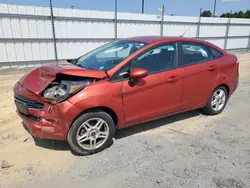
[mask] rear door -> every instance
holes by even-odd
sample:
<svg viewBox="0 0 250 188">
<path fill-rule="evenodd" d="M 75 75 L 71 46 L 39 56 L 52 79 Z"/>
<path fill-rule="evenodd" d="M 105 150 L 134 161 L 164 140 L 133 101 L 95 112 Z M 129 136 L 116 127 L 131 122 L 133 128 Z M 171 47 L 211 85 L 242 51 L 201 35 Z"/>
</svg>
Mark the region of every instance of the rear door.
<svg viewBox="0 0 250 188">
<path fill-rule="evenodd" d="M 180 68 L 184 68 L 183 81 L 182 109 L 194 108 L 204 102 L 208 97 L 215 87 L 220 67 L 219 66 L 219 60 L 214 59 L 205 45 L 198 43 L 181 42 L 179 45 L 180 60 L 178 66 Z"/>
</svg>

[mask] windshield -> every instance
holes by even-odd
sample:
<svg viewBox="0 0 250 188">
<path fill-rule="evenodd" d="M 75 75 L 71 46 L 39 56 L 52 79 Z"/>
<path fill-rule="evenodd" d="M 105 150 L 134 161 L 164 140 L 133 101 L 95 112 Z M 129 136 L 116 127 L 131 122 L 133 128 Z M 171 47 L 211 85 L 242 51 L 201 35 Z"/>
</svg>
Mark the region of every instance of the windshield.
<svg viewBox="0 0 250 188">
<path fill-rule="evenodd" d="M 146 45 L 146 43 L 139 42 L 135 41 L 122 40 L 109 43 L 94 50 L 82 56 L 76 61 L 76 65 L 86 69 L 101 70 L 107 71 L 114 67 L 129 56 L 137 51 Z"/>
</svg>

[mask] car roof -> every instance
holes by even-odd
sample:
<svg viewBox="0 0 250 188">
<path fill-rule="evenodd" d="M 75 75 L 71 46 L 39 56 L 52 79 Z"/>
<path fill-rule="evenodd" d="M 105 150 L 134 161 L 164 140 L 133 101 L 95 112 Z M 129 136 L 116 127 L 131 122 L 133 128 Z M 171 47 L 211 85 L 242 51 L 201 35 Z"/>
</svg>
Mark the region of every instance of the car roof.
<svg viewBox="0 0 250 188">
<path fill-rule="evenodd" d="M 110 70 L 109 69 L 108 74 L 112 76 L 113 75 L 121 68 L 125 65 L 135 57 L 139 54 L 144 53 L 144 51 L 159 44 L 167 42 L 177 42 L 181 41 L 190 42 L 196 42 L 204 44 L 209 46 L 219 51 L 224 54 L 227 54 L 227 52 L 226 52 L 217 46 L 209 42 L 192 38 L 180 37 L 161 36 L 136 36 L 138 37 L 133 37 L 121 39 L 120 40 L 136 41 L 139 42 L 145 43 L 149 44 L 147 45 L 131 55 L 122 62 Z"/>
<path fill-rule="evenodd" d="M 178 37 L 162 36 L 138 36 L 134 37 L 126 38 L 126 40 L 131 40 L 135 41 L 142 42 L 150 44 L 155 42 L 159 42 L 164 41 L 164 42 L 171 41 L 184 41 L 197 42 L 201 42 L 201 40 L 194 39 L 194 38 Z"/>
<path fill-rule="evenodd" d="M 186 42 L 196 42 L 204 44 L 208 46 L 212 47 L 217 50 L 224 54 L 227 53 L 224 50 L 217 46 L 207 41 L 197 39 L 193 38 L 182 37 L 166 36 L 138 36 L 136 37 L 132 37 L 124 39 L 126 40 L 130 40 L 134 41 L 141 42 L 149 44 L 157 43 L 181 41 Z"/>
</svg>

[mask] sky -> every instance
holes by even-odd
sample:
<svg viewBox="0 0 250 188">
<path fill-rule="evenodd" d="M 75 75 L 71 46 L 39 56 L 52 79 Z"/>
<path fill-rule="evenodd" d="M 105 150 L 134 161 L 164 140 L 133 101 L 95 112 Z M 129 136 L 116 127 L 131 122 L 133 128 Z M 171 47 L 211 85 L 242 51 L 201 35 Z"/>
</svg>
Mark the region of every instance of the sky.
<svg viewBox="0 0 250 188">
<path fill-rule="evenodd" d="M 214 0 L 145 0 L 145 7 L 144 12 L 150 14 L 157 14 L 157 9 L 164 4 L 165 6 L 165 14 L 173 14 L 179 16 L 198 16 L 201 7 L 204 10 L 211 10 L 213 13 Z M 91 10 L 114 11 L 114 0 L 53 0 L 53 6 L 59 8 L 70 8 L 70 6 L 74 6 L 74 8 L 81 9 Z M 234 12 L 242 10 L 244 13 L 248 9 L 250 9 L 250 0 L 217 0 L 216 15 L 220 15 L 225 12 L 230 12 L 231 10 Z M 124 12 L 141 13 L 141 4 L 142 0 L 118 0 L 118 12 Z M 0 3 L 9 4 L 23 5 L 42 6 L 49 6 L 49 0 L 0 0 Z"/>
</svg>

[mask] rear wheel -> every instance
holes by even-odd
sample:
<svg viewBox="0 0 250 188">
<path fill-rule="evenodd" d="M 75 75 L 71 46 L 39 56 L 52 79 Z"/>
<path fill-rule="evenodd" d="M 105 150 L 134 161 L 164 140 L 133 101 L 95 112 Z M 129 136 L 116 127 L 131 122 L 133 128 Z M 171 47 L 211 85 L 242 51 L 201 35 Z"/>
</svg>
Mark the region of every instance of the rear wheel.
<svg viewBox="0 0 250 188">
<path fill-rule="evenodd" d="M 87 155 L 96 153 L 101 151 L 108 147 L 112 142 L 113 137 L 115 132 L 115 128 L 113 120 L 110 115 L 105 112 L 101 111 L 94 111 L 96 112 L 92 112 L 86 113 L 80 116 L 73 124 L 69 131 L 68 136 L 68 140 L 69 144 L 75 153 L 82 155 Z"/>
<path fill-rule="evenodd" d="M 205 107 L 203 109 L 207 114 L 212 115 L 216 115 L 221 113 L 224 109 L 228 100 L 228 93 L 225 87 L 221 86 L 217 88 L 216 88 L 210 96 Z"/>
</svg>

